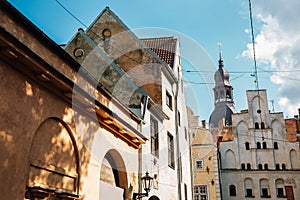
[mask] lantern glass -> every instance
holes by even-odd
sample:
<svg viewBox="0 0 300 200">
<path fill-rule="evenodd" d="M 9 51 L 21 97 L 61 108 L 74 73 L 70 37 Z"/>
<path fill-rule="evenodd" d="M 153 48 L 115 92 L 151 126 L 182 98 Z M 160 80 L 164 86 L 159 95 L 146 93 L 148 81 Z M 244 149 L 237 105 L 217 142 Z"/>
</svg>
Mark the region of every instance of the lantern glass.
<svg viewBox="0 0 300 200">
<path fill-rule="evenodd" d="M 149 173 L 147 171 L 145 176 L 141 178 L 144 189 L 147 193 L 150 191 L 152 183 L 152 179 L 153 179 L 150 175 L 149 177 Z"/>
</svg>

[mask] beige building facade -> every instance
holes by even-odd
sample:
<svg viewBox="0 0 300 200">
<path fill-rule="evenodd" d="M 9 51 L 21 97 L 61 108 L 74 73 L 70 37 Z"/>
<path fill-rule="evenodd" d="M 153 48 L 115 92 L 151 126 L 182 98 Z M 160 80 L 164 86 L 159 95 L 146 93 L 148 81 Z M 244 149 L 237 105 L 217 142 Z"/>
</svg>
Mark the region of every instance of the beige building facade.
<svg viewBox="0 0 300 200">
<path fill-rule="evenodd" d="M 6 1 L 0 1 L 0 44 L 2 53 L 0 57 L 1 83 L 2 94 L 0 98 L 2 107 L 0 127 L 1 141 L 1 180 L 5 180 L 0 183 L 3 199 L 132 199 L 133 193 L 144 192 L 140 180 L 147 170 L 154 179 L 152 188 L 147 199 L 192 199 L 190 163 L 190 152 L 188 151 L 187 122 L 183 88 L 180 84 L 182 76 L 176 72 L 181 71 L 179 42 L 178 38 L 165 38 L 174 43 L 173 59 L 166 61 L 163 56 L 156 53 L 139 40 L 110 9 L 106 8 L 86 31 L 80 29 L 64 50 L 44 34 Z"/>
<path fill-rule="evenodd" d="M 189 125 L 189 129 L 192 142 L 191 145 L 192 169 L 193 171 L 193 200 L 220 200 L 221 198 L 219 182 L 218 160 L 217 155 L 217 147 L 215 142 L 214 144 L 213 135 L 206 128 L 204 120 L 201 128 L 198 124 L 198 116 L 194 116 L 192 110 L 188 108 Z"/>
</svg>

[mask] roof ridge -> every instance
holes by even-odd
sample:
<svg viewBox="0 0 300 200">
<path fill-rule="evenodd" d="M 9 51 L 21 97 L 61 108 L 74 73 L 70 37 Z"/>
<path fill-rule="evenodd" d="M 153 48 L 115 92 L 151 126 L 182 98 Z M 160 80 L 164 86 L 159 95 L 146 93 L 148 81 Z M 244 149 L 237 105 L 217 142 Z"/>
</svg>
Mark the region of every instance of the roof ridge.
<svg viewBox="0 0 300 200">
<path fill-rule="evenodd" d="M 140 40 L 144 40 L 155 39 L 169 39 L 167 38 L 173 39 L 177 39 L 177 37 L 175 36 L 168 36 L 166 37 L 154 37 L 144 38 L 140 38 Z"/>
</svg>

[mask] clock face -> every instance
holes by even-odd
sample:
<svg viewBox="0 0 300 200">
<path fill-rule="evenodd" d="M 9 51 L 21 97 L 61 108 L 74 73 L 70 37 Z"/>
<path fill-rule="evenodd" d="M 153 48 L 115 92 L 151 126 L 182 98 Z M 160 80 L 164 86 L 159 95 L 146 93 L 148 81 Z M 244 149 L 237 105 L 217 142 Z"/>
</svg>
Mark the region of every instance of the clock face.
<svg viewBox="0 0 300 200">
<path fill-rule="evenodd" d="M 104 29 L 102 33 L 102 35 L 106 38 L 111 37 L 111 31 L 108 29 Z"/>
</svg>

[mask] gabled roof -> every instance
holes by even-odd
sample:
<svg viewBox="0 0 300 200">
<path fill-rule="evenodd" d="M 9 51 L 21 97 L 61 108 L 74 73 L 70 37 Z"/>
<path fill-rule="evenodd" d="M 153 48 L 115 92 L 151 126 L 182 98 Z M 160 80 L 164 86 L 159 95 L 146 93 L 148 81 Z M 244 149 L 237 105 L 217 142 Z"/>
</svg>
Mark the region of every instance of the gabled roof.
<svg viewBox="0 0 300 200">
<path fill-rule="evenodd" d="M 159 38 L 145 38 L 140 40 L 153 51 L 164 61 L 172 68 L 173 68 L 176 50 L 176 45 L 178 38 L 174 37 L 163 37 Z"/>
</svg>

